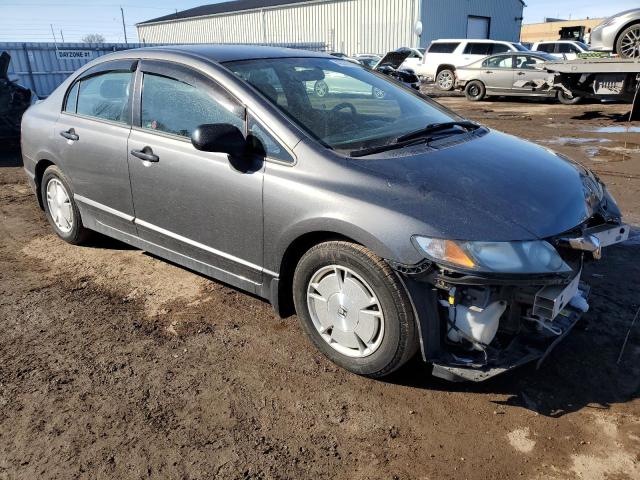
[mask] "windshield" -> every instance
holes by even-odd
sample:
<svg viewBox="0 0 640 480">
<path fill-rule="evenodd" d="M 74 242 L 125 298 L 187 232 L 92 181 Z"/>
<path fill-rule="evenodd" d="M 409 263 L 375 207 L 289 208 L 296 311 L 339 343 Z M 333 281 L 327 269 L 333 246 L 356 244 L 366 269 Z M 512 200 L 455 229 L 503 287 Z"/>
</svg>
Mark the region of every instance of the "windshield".
<svg viewBox="0 0 640 480">
<path fill-rule="evenodd" d="M 279 58 L 275 59 L 260 59 L 224 63 L 226 67 L 253 86 L 295 123 L 326 146 L 339 150 L 351 150 L 386 144 L 403 135 L 431 124 L 462 119 L 433 102 L 416 95 L 380 74 L 376 74 L 360 65 L 338 59 L 316 58 Z"/>
<path fill-rule="evenodd" d="M 512 45 L 517 49 L 515 50 L 522 51 L 527 51 L 530 50 L 521 44 L 516 42 L 512 43 Z"/>
<path fill-rule="evenodd" d="M 579 41 L 576 41 L 575 43 L 584 50 L 587 51 L 591 50 L 590 49 L 590 47 L 584 43 Z"/>
</svg>

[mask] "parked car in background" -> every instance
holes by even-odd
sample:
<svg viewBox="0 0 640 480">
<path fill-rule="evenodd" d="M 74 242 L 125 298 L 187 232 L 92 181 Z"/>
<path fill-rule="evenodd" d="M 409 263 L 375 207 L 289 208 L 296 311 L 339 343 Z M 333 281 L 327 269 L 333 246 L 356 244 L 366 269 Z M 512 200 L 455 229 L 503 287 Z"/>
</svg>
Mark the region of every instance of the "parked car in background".
<svg viewBox="0 0 640 480">
<path fill-rule="evenodd" d="M 456 72 L 458 67 L 467 65 L 490 55 L 506 52 L 528 51 L 527 49 L 518 43 L 513 42 L 488 40 L 452 39 L 440 39 L 434 41 L 429 47 L 424 55 L 423 62 L 417 69 L 416 73 L 428 81 L 435 80 L 436 86 L 441 90 L 447 91 L 455 88 Z"/>
<path fill-rule="evenodd" d="M 426 49 L 420 49 L 405 47 L 401 47 L 395 51 L 402 53 L 406 52 L 409 54 L 401 65 L 400 68 L 416 70 L 423 62 L 424 53 Z"/>
<path fill-rule="evenodd" d="M 357 54 L 352 58 L 354 58 L 363 65 L 368 68 L 372 69 L 379 63 L 383 56 L 378 54 Z"/>
<path fill-rule="evenodd" d="M 637 8 L 621 12 L 605 20 L 600 24 L 592 29 L 590 42 L 591 50 L 613 52 L 624 58 L 640 58 L 640 8 Z"/>
<path fill-rule="evenodd" d="M 375 54 L 358 54 L 353 57 L 368 69 L 375 70 L 389 76 L 402 83 L 406 86 L 414 89 L 419 90 L 420 86 L 420 81 L 418 77 L 412 69 L 401 68 L 405 58 L 409 54 L 406 50 L 401 52 L 400 51 L 390 52 L 383 57 Z M 379 98 L 384 98 L 384 91 L 378 90 L 374 90 L 373 94 Z"/>
<path fill-rule="evenodd" d="M 560 59 L 573 60 L 577 58 L 579 54 L 589 52 L 589 46 L 582 42 L 574 40 L 557 40 L 555 41 L 545 41 L 535 42 L 530 50 L 546 53 Z"/>
<path fill-rule="evenodd" d="M 435 375 L 453 380 L 482 380 L 545 356 L 572 328 L 588 306 L 583 264 L 600 259 L 603 248 L 628 239 L 629 227 L 622 222 L 620 210 L 598 176 L 554 151 L 474 123 L 373 71 L 321 53 L 266 47 L 222 45 L 176 45 L 114 52 L 89 63 L 70 76 L 48 98 L 27 110 L 22 121 L 23 159 L 27 179 L 55 234 L 71 244 L 81 244 L 94 230 L 271 301 L 278 315 L 294 314 L 311 343 L 335 364 L 360 375 L 383 377 L 400 368 L 419 351 Z M 316 99 L 303 84 L 339 74 L 386 92 L 384 101 L 373 97 Z"/>
<path fill-rule="evenodd" d="M 457 69 L 457 75 L 456 88 L 464 90 L 466 98 L 472 101 L 478 101 L 492 95 L 503 96 L 556 97 L 563 104 L 574 104 L 580 101 L 580 97 L 570 97 L 562 91 L 546 90 L 539 88 L 550 74 L 538 67 L 545 62 L 558 60 L 554 57 L 546 53 L 520 52 L 516 54 L 506 53 L 494 55 Z"/>
<path fill-rule="evenodd" d="M 0 141 L 5 142 L 17 142 L 20 137 L 20 126 L 22 117 L 27 108 L 31 105 L 33 97 L 30 89 L 20 85 L 8 77 L 8 68 L 12 57 L 6 52 L 0 53 Z"/>
</svg>

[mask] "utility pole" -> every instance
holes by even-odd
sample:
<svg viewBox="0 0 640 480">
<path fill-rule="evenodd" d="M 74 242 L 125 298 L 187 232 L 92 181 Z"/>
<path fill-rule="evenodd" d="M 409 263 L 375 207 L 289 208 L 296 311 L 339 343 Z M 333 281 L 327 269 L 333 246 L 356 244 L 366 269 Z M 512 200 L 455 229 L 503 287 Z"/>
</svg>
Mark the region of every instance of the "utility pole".
<svg viewBox="0 0 640 480">
<path fill-rule="evenodd" d="M 127 34 L 126 32 L 125 21 L 123 9 L 124 8 L 120 7 L 122 20 L 122 24 L 124 36 L 125 44 L 129 45 L 128 44 Z"/>
</svg>

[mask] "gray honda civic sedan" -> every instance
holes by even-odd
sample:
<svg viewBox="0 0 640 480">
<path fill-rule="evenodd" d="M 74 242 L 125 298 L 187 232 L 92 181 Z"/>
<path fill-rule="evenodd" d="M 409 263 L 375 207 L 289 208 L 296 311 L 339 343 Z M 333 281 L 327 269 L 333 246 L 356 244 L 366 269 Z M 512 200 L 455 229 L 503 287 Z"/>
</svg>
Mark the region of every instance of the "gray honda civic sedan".
<svg viewBox="0 0 640 480">
<path fill-rule="evenodd" d="M 310 341 L 331 360 L 351 372 L 378 378 L 396 370 L 418 352 L 438 377 L 479 381 L 533 360 L 542 360 L 587 310 L 589 287 L 580 279 L 584 262 L 600 259 L 603 247 L 625 240 L 629 234 L 614 200 L 596 175 L 553 151 L 471 122 L 383 75 L 325 54 L 264 46 L 166 46 L 124 51 L 102 57 L 80 68 L 46 99 L 27 110 L 22 123 L 22 150 L 26 174 L 53 229 L 66 242 L 81 244 L 94 230 L 271 301 L 280 316 L 296 315 Z M 317 96 L 312 87 L 317 81 L 342 79 L 352 85 L 348 92 Z"/>
</svg>

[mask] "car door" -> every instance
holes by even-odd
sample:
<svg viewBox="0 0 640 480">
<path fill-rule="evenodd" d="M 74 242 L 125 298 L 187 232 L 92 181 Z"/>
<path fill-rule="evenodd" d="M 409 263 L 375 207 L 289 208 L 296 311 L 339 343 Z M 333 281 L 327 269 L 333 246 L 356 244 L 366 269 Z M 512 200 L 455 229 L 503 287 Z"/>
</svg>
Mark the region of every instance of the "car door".
<svg viewBox="0 0 640 480">
<path fill-rule="evenodd" d="M 534 90 L 532 83 L 546 79 L 549 75 L 549 74 L 543 70 L 536 68 L 539 65 L 545 62 L 545 60 L 534 55 L 519 54 L 515 56 L 514 69 L 515 75 L 513 88 L 515 92 L 529 93 Z"/>
<path fill-rule="evenodd" d="M 134 213 L 127 160 L 127 143 L 131 127 L 131 95 L 136 61 L 132 59 L 108 62 L 86 72 L 73 83 L 66 94 L 61 113 L 55 127 L 53 148 L 61 162 L 60 166 L 72 183 L 75 198 L 83 215 L 85 226 L 107 233 L 113 228 L 131 235 L 137 232 L 132 221 Z"/>
<path fill-rule="evenodd" d="M 466 66 L 473 62 L 492 54 L 492 44 L 489 42 L 468 41 L 463 50 L 461 55 L 458 60 L 456 66 Z"/>
<path fill-rule="evenodd" d="M 221 86 L 207 77 L 185 66 L 159 61 L 142 61 L 136 80 L 133 126 L 128 145 L 128 158 L 138 234 L 164 256 L 225 281 L 249 290 L 262 281 L 263 237 L 262 198 L 263 166 L 243 173 L 234 169 L 227 154 L 195 150 L 190 139 L 192 132 L 202 124 L 222 123 L 234 125 L 245 133 L 245 108 Z"/>
<path fill-rule="evenodd" d="M 488 91 L 495 93 L 508 92 L 511 90 L 514 80 L 514 71 L 512 67 L 513 55 L 497 55 L 488 58 L 482 62 L 481 78 Z"/>
<path fill-rule="evenodd" d="M 574 60 L 577 58 L 577 54 L 580 53 L 579 49 L 571 43 L 566 42 L 564 43 L 556 43 L 556 54 L 562 58 L 568 60 Z"/>
</svg>

